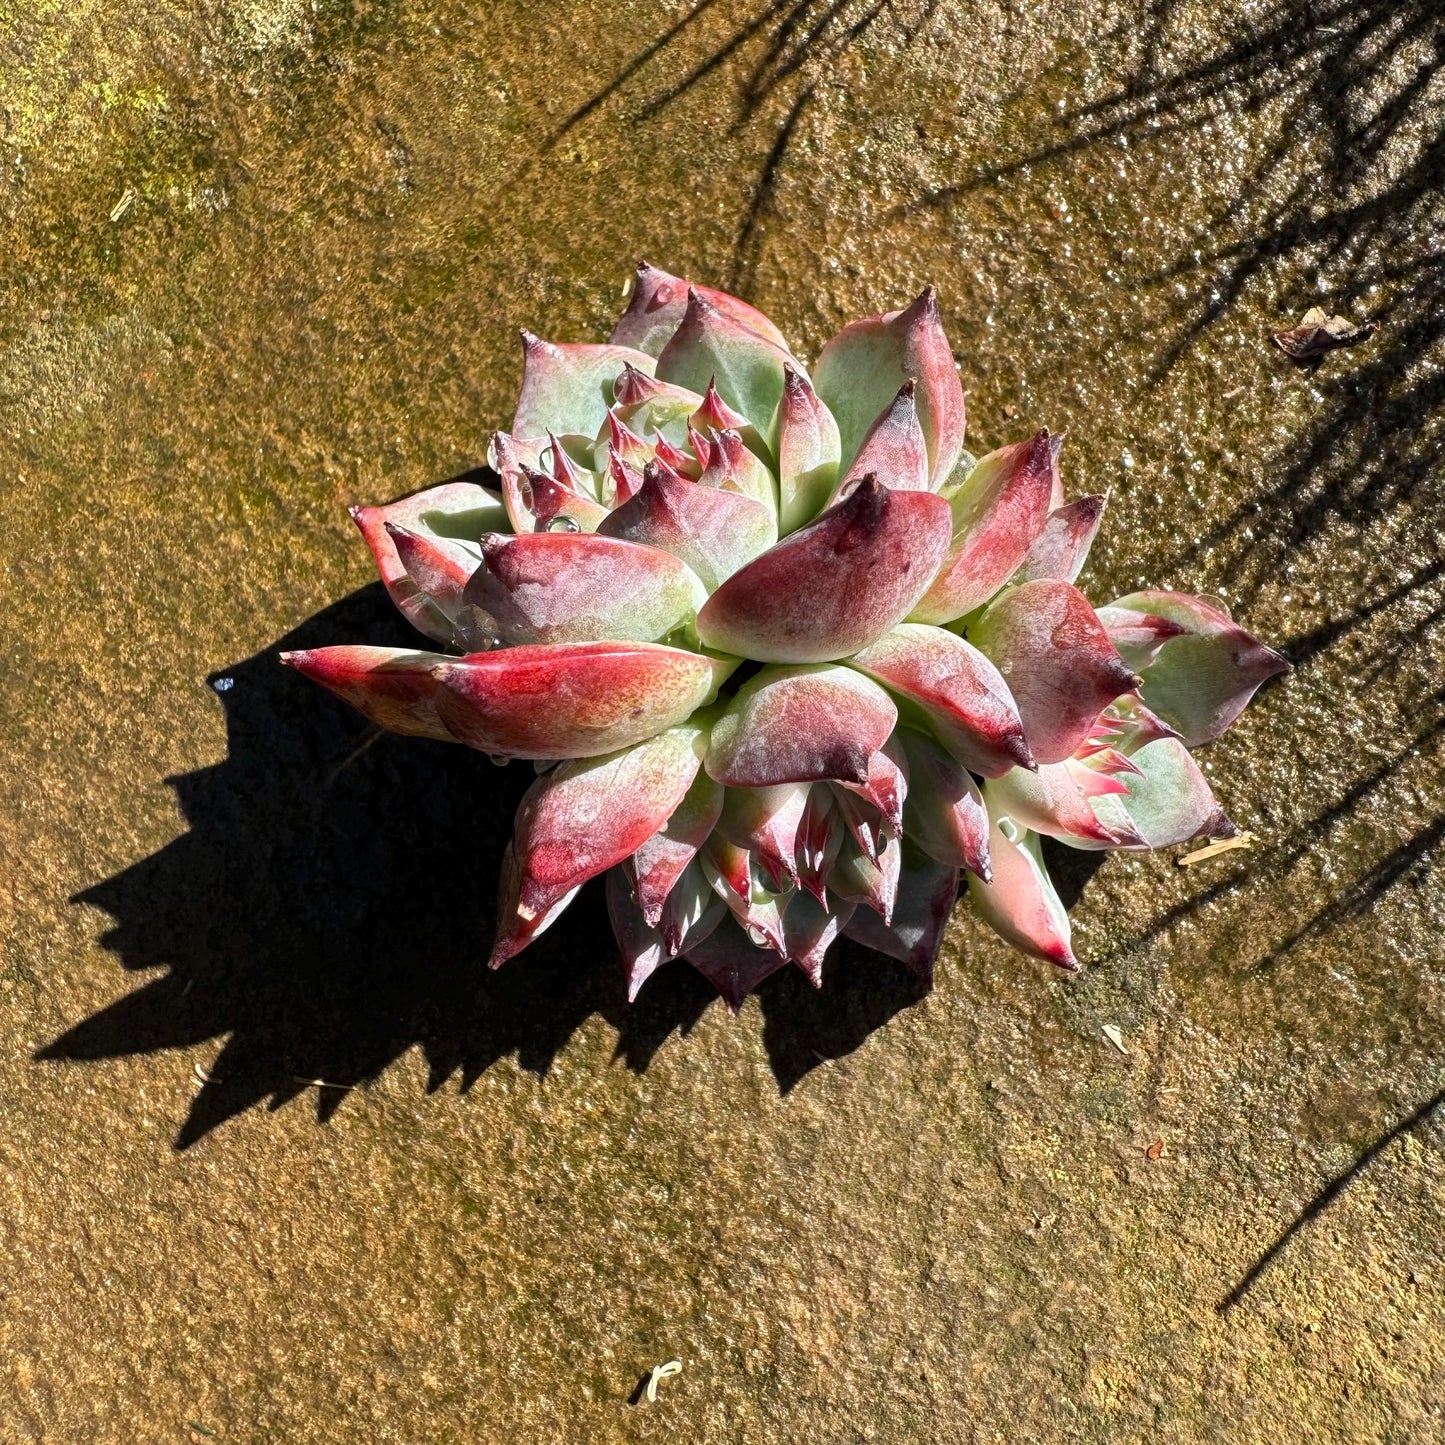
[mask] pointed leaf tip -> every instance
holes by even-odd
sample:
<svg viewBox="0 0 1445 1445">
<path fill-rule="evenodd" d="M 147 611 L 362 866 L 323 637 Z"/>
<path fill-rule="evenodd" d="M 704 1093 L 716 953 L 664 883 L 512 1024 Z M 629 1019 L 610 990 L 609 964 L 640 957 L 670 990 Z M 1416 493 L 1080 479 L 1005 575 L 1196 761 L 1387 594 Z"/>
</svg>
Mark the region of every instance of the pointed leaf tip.
<svg viewBox="0 0 1445 1445">
<path fill-rule="evenodd" d="M 989 884 L 972 874 L 967 876 L 970 899 L 975 911 L 1004 940 L 1019 951 L 1074 972 L 1080 967 L 1071 947 L 1071 931 L 1068 916 L 1047 872 L 1037 835 L 1012 828 L 1016 841 L 1005 833 L 991 807 L 990 855 L 993 877 Z"/>
<path fill-rule="evenodd" d="M 780 531 L 786 535 L 814 517 L 825 507 L 837 481 L 840 447 L 838 427 L 830 412 L 818 397 L 806 375 L 790 363 L 784 365 L 784 387 L 771 433 L 777 437 L 778 474 L 780 497 Z"/>
<path fill-rule="evenodd" d="M 454 737 L 438 717 L 435 702 L 440 671 L 452 661 L 445 655 L 394 648 L 346 645 L 291 651 L 281 655 L 282 663 L 326 688 L 382 728 L 403 734 L 452 741 Z"/>
<path fill-rule="evenodd" d="M 612 344 L 634 347 L 656 358 L 683 321 L 689 292 L 695 292 L 732 321 L 785 350 L 786 342 L 776 327 L 763 313 L 742 300 L 727 293 L 693 283 L 643 262 L 638 265 L 631 297 L 610 338 Z"/>
<path fill-rule="evenodd" d="M 999 669 L 977 648 L 954 633 L 922 624 L 904 623 L 847 659 L 848 665 L 859 669 L 905 700 L 916 721 L 929 729 L 963 766 L 985 777 L 999 776 L 1015 766 L 1034 766 L 1018 707 Z"/>
</svg>

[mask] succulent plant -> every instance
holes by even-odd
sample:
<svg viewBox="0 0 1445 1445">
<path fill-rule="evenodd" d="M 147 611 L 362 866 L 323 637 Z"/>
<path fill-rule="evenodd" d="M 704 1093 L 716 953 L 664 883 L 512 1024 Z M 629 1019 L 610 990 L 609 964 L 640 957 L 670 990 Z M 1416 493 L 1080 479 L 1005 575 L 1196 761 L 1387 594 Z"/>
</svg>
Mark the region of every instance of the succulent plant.
<svg viewBox="0 0 1445 1445">
<path fill-rule="evenodd" d="M 1219 602 L 1172 592 L 1135 592 L 1096 611 L 1074 585 L 1102 517 L 1104 497 L 1063 498 L 1059 437 L 1044 430 L 975 459 L 964 450 L 964 394 L 931 288 L 905 309 L 852 322 L 824 346 L 809 375 L 770 320 L 745 302 L 644 265 L 608 344 L 554 344 L 524 332 L 524 376 L 511 431 L 493 434 L 488 455 L 497 488 L 461 480 L 353 513 L 395 604 L 435 646 L 430 651 L 338 645 L 284 657 L 382 727 L 536 764 L 502 868 L 492 967 L 514 956 L 552 923 L 586 881 L 601 873 L 631 997 L 666 960 L 684 957 L 736 1008 L 767 975 L 790 962 L 819 984 L 825 951 L 840 933 L 891 955 L 927 979 L 963 875 L 976 912 L 1016 949 L 1072 970 L 1069 921 L 1043 864 L 1041 835 L 1081 849 L 1149 849 L 1234 831 L 1188 750 L 1220 735 L 1284 660 L 1238 628 Z"/>
</svg>

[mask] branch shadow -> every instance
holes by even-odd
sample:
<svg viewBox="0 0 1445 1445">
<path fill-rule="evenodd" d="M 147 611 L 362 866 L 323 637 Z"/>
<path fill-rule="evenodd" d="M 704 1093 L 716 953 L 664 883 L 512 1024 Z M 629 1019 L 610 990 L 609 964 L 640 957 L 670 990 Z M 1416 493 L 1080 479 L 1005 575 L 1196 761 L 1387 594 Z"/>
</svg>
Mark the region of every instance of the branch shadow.
<svg viewBox="0 0 1445 1445">
<path fill-rule="evenodd" d="M 382 645 L 414 645 L 415 638 L 376 583 L 329 607 L 255 655 L 207 680 L 225 708 L 229 753 L 222 763 L 169 779 L 189 830 L 168 845 L 70 900 L 99 908 L 115 921 L 101 939 L 129 973 L 147 975 L 136 988 L 47 1044 L 37 1058 L 81 1062 L 146 1054 L 223 1039 L 174 1141 L 181 1150 L 258 1104 L 276 1109 L 314 1088 L 319 1122 L 411 1048 L 423 1050 L 431 1092 L 458 1075 L 462 1091 L 503 1058 L 541 1076 L 584 1021 L 597 1014 L 618 1031 L 617 1059 L 641 1073 L 670 1037 L 686 1035 L 710 1006 L 724 1006 L 702 978 L 681 962 L 660 970 L 630 1008 L 599 885 L 589 885 L 563 917 L 520 958 L 493 973 L 486 966 L 498 869 L 517 804 L 534 774 L 522 763 L 498 769 L 470 748 L 383 733 L 277 661 L 279 652 L 365 638 Z M 763 1039 L 778 1087 L 786 1093 L 820 1062 L 846 1054 L 922 994 L 913 979 L 891 961 L 858 951 L 830 961 L 823 990 L 780 975 L 762 989 Z"/>
<path fill-rule="evenodd" d="M 1243 601 L 1274 577 L 1289 554 L 1341 527 L 1367 528 L 1398 507 L 1430 499 L 1445 458 L 1445 268 L 1445 125 L 1445 9 L 1422 0 L 1321 0 L 1306 7 L 1280 0 L 1230 20 L 1225 36 L 1205 46 L 1192 39 L 1192 13 L 1183 0 L 1151 0 L 1097 48 L 1114 53 L 1129 79 L 1050 122 L 1051 135 L 902 205 L 898 218 L 952 206 L 973 193 L 1099 147 L 1126 147 L 1153 156 L 1221 119 L 1247 117 L 1256 128 L 1271 127 L 1272 141 L 1242 165 L 1232 192 L 1177 250 L 1153 265 L 1121 261 L 1125 284 L 1138 291 L 1169 289 L 1180 298 L 1149 375 L 1159 385 L 1188 349 L 1249 296 L 1273 284 L 1300 297 L 1300 309 L 1327 296 L 1329 308 L 1383 323 L 1369 345 L 1326 358 L 1315 383 L 1323 394 L 1315 423 L 1280 453 L 1270 477 L 1248 499 L 1180 546 L 1174 567 L 1208 562 L 1212 574 Z"/>
<path fill-rule="evenodd" d="M 1445 1088 L 1423 1103 L 1410 1115 L 1380 1137 L 1345 1170 L 1330 1180 L 1255 1262 L 1215 1308 L 1220 1315 L 1227 1315 L 1236 1308 L 1297 1234 L 1322 1214 L 1392 1142 L 1426 1125 L 1445 1102 Z"/>
<path fill-rule="evenodd" d="M 939 8 L 938 0 L 769 0 L 749 6 L 717 41 L 697 47 L 692 42 L 701 22 L 717 0 L 700 0 L 684 15 L 648 43 L 562 122 L 543 147 L 544 155 L 611 101 L 628 97 L 634 86 L 644 94 L 633 102 L 633 121 L 646 124 L 714 75 L 724 75 L 736 105 L 728 139 L 736 146 L 747 130 L 760 130 L 766 144 L 734 237 L 726 285 L 735 290 L 746 290 L 757 273 L 781 175 L 819 88 L 829 83 L 846 54 L 874 29 L 889 23 L 888 46 L 895 55 L 906 50 Z M 655 60 L 664 80 L 650 89 L 646 77 Z"/>
</svg>

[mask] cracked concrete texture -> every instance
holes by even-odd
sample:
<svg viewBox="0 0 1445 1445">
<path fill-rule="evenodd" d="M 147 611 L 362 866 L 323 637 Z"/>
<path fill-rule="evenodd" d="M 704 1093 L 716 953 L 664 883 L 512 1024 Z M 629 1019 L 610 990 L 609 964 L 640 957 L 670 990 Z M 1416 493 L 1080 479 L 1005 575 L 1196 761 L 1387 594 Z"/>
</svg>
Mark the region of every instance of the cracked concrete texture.
<svg viewBox="0 0 1445 1445">
<path fill-rule="evenodd" d="M 1423 5 L 1260 7 L 893 4 L 362 5 L 14 6 L 0 2 L 0 476 L 0 1274 L 0 1438 L 24 1440 L 1085 1440 L 1425 1440 L 1442 1432 L 1442 890 L 1431 867 L 1444 834 L 1441 510 L 1441 18 Z M 279 641 L 387 635 L 346 505 L 407 492 L 476 466 L 517 385 L 519 325 L 565 340 L 602 335 L 636 255 L 748 295 L 811 355 L 841 321 L 937 283 L 968 388 L 972 448 L 1066 426 L 1069 492 L 1112 490 L 1086 585 L 1098 602 L 1148 581 L 1216 593 L 1298 664 L 1205 759 L 1222 800 L 1259 845 L 1183 871 L 1164 855 L 1065 868 L 1086 972 L 1063 980 L 998 945 L 960 906 L 931 996 L 863 953 L 841 959 L 821 996 L 780 977 L 734 1021 L 688 978 L 659 976 L 629 1013 L 597 902 L 495 977 L 481 976 L 493 876 L 519 780 L 445 747 L 388 738 L 357 755 L 360 729 L 276 668 Z M 1266 340 L 1313 303 L 1385 322 L 1371 342 L 1299 373 Z M 682 1358 L 655 1405 L 626 1403 L 645 1369 Z"/>
</svg>

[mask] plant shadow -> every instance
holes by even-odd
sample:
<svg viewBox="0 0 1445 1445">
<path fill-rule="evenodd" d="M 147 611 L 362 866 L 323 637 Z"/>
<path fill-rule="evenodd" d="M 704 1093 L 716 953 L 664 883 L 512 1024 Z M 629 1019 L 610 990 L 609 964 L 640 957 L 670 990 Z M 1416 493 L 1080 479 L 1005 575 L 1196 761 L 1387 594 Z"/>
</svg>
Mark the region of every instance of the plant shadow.
<svg viewBox="0 0 1445 1445">
<path fill-rule="evenodd" d="M 433 1091 L 457 1074 L 463 1090 L 503 1057 L 543 1075 L 577 1028 L 596 1013 L 618 1030 L 617 1057 L 641 1073 L 671 1034 L 685 1035 L 709 1007 L 723 1007 L 708 984 L 684 963 L 662 969 L 630 1008 L 600 889 L 593 884 L 525 955 L 494 972 L 486 968 L 498 868 L 517 804 L 534 773 L 522 763 L 499 769 L 469 748 L 382 733 L 278 661 L 280 652 L 365 638 L 387 646 L 416 642 L 377 583 L 330 606 L 255 655 L 207 680 L 225 708 L 229 752 L 221 763 L 170 779 L 189 829 L 165 847 L 74 897 L 115 919 L 102 941 L 131 973 L 153 975 L 40 1050 L 42 1060 L 97 1061 L 224 1040 L 174 1141 L 181 1150 L 256 1104 L 279 1107 L 314 1087 L 321 1121 L 409 1049 L 423 1050 Z M 764 1044 L 780 1090 L 788 1091 L 819 1063 L 848 1053 L 924 990 L 901 966 L 855 948 L 832 959 L 822 991 L 786 969 L 761 989 Z"/>
</svg>

